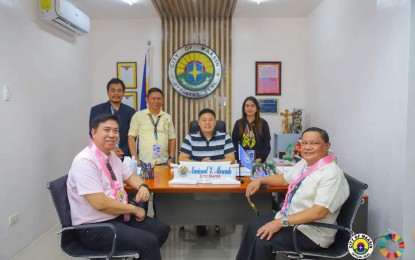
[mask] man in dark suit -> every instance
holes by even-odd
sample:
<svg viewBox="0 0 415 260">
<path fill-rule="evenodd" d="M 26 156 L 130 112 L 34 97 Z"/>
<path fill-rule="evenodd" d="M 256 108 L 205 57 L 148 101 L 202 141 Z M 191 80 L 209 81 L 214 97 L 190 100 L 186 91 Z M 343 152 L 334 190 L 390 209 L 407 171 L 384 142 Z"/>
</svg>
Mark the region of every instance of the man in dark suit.
<svg viewBox="0 0 415 260">
<path fill-rule="evenodd" d="M 113 150 L 122 160 L 124 156 L 130 156 L 127 139 L 128 139 L 128 134 L 131 118 L 135 114 L 135 110 L 129 106 L 122 103 L 123 98 L 125 90 L 125 85 L 123 81 L 117 78 L 112 78 L 107 84 L 107 92 L 109 99 L 109 101 L 95 106 L 91 108 L 89 122 L 89 127 L 91 132 L 91 126 L 93 121 L 96 116 L 103 114 L 111 114 L 117 116 L 119 121 L 119 144 Z"/>
</svg>

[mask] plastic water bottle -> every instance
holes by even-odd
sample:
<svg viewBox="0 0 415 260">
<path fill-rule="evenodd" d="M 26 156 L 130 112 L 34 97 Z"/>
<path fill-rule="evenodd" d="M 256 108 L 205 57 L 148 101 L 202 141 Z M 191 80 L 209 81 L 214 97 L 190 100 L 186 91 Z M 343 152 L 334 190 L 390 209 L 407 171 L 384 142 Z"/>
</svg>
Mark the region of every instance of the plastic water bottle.
<svg viewBox="0 0 415 260">
<path fill-rule="evenodd" d="M 137 162 L 135 158 L 135 156 L 132 156 L 129 166 L 131 172 L 135 174 L 137 174 Z"/>
</svg>

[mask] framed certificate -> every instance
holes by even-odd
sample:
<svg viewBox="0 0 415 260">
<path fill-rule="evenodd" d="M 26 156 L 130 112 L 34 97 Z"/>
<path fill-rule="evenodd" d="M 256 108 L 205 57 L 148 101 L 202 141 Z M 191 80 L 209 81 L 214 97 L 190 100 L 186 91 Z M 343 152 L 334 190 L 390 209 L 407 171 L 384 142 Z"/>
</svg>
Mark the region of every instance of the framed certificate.
<svg viewBox="0 0 415 260">
<path fill-rule="evenodd" d="M 123 103 L 133 108 L 137 111 L 137 93 L 135 92 L 124 92 L 124 96 L 122 100 L 122 104 Z"/>
<path fill-rule="evenodd" d="M 133 89 L 137 88 L 137 63 L 135 62 L 117 62 L 117 78 L 121 79 L 124 83 L 126 88 L 129 89 Z"/>
<path fill-rule="evenodd" d="M 281 62 L 256 62 L 256 95 L 281 95 Z"/>
</svg>

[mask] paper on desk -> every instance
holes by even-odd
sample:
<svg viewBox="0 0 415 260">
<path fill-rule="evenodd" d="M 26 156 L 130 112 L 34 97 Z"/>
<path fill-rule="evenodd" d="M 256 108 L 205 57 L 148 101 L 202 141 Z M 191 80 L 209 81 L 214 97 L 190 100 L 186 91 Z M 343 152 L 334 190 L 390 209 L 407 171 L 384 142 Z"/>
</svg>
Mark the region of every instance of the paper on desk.
<svg viewBox="0 0 415 260">
<path fill-rule="evenodd" d="M 251 176 L 251 170 L 249 170 L 249 169 L 245 167 L 241 167 L 240 170 L 240 176 L 249 176 L 247 177 Z M 235 175 L 238 176 L 239 176 L 239 171 L 238 169 L 234 169 Z"/>
</svg>

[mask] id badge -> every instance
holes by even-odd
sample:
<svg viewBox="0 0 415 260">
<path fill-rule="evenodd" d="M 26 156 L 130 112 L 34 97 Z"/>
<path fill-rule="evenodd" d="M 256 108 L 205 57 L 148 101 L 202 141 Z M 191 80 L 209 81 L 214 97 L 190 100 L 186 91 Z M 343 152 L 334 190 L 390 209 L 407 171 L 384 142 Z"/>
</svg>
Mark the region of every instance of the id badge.
<svg viewBox="0 0 415 260">
<path fill-rule="evenodd" d="M 160 158 L 161 156 L 161 145 L 157 144 L 154 144 L 153 147 L 153 158 Z"/>
<path fill-rule="evenodd" d="M 251 162 L 254 162 L 255 158 L 255 150 L 247 150 L 246 152 Z"/>
</svg>

